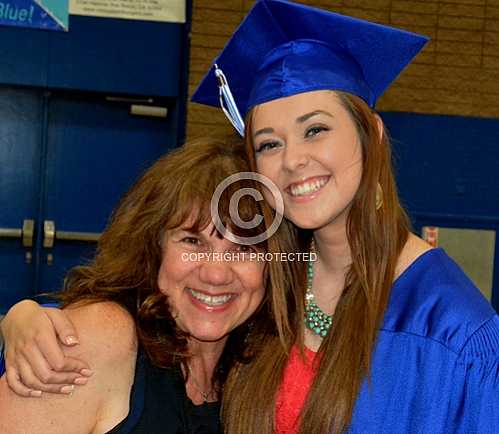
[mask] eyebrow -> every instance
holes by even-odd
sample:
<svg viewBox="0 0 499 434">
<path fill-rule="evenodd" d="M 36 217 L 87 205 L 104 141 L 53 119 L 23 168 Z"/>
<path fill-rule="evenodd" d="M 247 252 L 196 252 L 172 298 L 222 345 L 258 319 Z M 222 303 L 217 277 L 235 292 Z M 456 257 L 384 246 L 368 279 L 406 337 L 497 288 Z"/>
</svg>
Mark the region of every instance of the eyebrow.
<svg viewBox="0 0 499 434">
<path fill-rule="evenodd" d="M 333 118 L 333 115 L 330 113 L 326 111 L 322 110 L 316 110 L 309 113 L 303 115 L 297 118 L 296 121 L 298 123 L 303 123 L 305 122 L 312 117 L 316 116 L 317 115 L 322 114 L 330 117 Z"/>
<path fill-rule="evenodd" d="M 255 138 L 259 135 L 266 134 L 270 134 L 274 133 L 274 129 L 269 127 L 265 128 L 264 128 L 257 131 L 253 136 Z"/>
<path fill-rule="evenodd" d="M 180 233 L 188 235 L 194 235 L 192 236 L 199 235 L 200 235 L 201 232 L 197 231 L 195 231 L 190 227 L 184 227 L 180 226 L 171 230 L 172 233 Z"/>
<path fill-rule="evenodd" d="M 322 114 L 330 117 L 333 118 L 334 116 L 330 113 L 326 111 L 322 110 L 315 110 L 315 111 L 305 114 L 297 118 L 296 121 L 298 123 L 303 123 L 307 121 L 309 119 L 317 115 Z M 274 129 L 270 127 L 269 127 L 258 130 L 253 136 L 255 138 L 260 135 L 266 134 L 270 134 L 274 133 Z"/>
</svg>

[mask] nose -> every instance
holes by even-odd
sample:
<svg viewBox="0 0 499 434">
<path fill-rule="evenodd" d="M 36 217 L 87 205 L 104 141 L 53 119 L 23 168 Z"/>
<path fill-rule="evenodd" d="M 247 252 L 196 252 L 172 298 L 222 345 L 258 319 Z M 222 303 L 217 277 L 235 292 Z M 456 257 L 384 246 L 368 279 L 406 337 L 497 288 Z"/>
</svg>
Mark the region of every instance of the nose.
<svg viewBox="0 0 499 434">
<path fill-rule="evenodd" d="M 226 261 L 213 261 L 207 260 L 201 264 L 199 273 L 201 281 L 206 284 L 212 286 L 222 286 L 230 284 L 233 281 L 234 275 L 230 262 Z"/>
<path fill-rule="evenodd" d="M 284 149 L 282 160 L 283 168 L 288 171 L 291 172 L 304 168 L 308 163 L 309 159 L 309 155 L 305 145 L 303 143 L 291 141 L 288 141 Z"/>
</svg>

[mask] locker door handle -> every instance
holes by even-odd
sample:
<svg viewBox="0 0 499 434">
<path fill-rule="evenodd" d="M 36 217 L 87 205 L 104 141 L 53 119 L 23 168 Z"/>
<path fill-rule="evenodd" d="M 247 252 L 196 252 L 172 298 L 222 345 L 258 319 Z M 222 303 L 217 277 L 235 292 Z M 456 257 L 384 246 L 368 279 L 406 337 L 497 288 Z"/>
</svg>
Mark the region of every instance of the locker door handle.
<svg viewBox="0 0 499 434">
<path fill-rule="evenodd" d="M 34 226 L 35 222 L 31 219 L 24 219 L 22 228 L 0 228 L 0 238 L 22 238 L 23 246 L 28 247 L 33 247 Z"/>
<path fill-rule="evenodd" d="M 61 231 L 56 231 L 55 225 L 55 221 L 45 220 L 44 223 L 44 237 L 43 246 L 46 248 L 52 248 L 56 239 L 61 240 L 77 241 L 90 242 L 98 242 L 102 233 L 83 232 Z"/>
</svg>

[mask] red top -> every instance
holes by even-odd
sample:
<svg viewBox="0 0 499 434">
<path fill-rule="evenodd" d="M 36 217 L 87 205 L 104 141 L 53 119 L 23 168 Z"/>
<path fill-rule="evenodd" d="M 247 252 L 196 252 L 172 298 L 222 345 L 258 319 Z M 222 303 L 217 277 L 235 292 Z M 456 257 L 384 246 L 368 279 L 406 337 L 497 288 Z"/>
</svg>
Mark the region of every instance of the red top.
<svg viewBox="0 0 499 434">
<path fill-rule="evenodd" d="M 298 347 L 294 346 L 291 350 L 287 364 L 284 371 L 283 380 L 278 390 L 276 404 L 276 434 L 298 434 L 298 418 L 303 407 L 317 370 L 313 363 L 316 353 L 309 349 L 305 348 L 305 361 L 300 355 Z"/>
</svg>

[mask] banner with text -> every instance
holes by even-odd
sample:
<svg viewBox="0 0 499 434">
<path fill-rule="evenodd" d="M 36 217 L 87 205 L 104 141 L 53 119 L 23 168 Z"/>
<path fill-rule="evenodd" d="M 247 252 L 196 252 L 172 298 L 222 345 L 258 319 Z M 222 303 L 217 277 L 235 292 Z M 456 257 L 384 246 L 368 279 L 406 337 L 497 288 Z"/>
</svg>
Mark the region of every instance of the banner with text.
<svg viewBox="0 0 499 434">
<path fill-rule="evenodd" d="M 137 20 L 184 23 L 186 20 L 186 0 L 70 0 L 70 13 L 74 15 L 79 15 Z"/>
<path fill-rule="evenodd" d="M 0 25 L 35 28 L 47 30 L 64 31 L 68 30 L 69 5 L 67 0 L 0 0 Z"/>
</svg>

